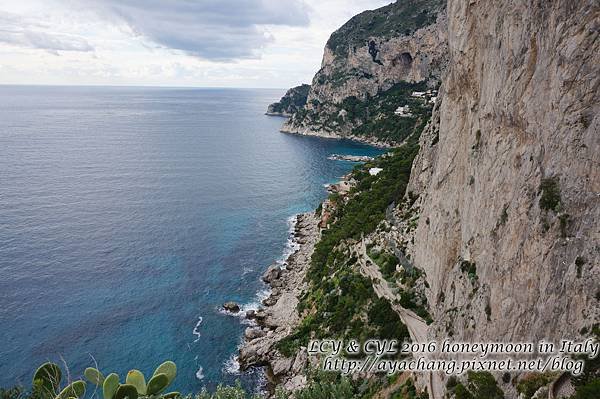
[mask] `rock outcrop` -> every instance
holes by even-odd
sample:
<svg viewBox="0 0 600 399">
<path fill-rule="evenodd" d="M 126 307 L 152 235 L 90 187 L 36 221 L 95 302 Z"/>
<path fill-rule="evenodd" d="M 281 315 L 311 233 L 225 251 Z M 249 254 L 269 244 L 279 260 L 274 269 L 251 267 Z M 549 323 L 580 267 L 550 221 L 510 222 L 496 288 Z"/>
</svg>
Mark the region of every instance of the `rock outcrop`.
<svg viewBox="0 0 600 399">
<path fill-rule="evenodd" d="M 274 103 L 268 106 L 266 114 L 273 116 L 280 116 L 289 117 L 307 104 L 307 97 L 311 86 L 307 84 L 302 84 L 302 85 L 289 89 L 279 102 Z"/>
<path fill-rule="evenodd" d="M 600 317 L 600 47 L 600 5 L 595 0 L 540 2 L 521 0 L 490 2 L 474 0 L 448 3 L 449 64 L 430 126 L 421 137 L 421 150 L 413 166 L 409 191 L 419 197 L 416 205 L 421 211 L 413 245 L 409 245 L 407 251 L 414 264 L 425 271 L 430 289 L 426 292 L 435 319 L 428 332 L 431 339 L 443 339 L 449 336 L 458 341 L 502 341 L 580 339 Z M 505 384 L 507 398 L 517 397 L 509 385 Z"/>
<path fill-rule="evenodd" d="M 240 310 L 240 305 L 234 302 L 230 301 L 223 304 L 223 309 L 228 312 L 234 313 L 238 313 Z"/>
<path fill-rule="evenodd" d="M 436 85 L 446 64 L 447 56 L 445 3 L 441 0 L 422 0 L 418 1 L 399 1 L 376 10 L 366 11 L 354 17 L 332 35 L 325 47 L 322 66 L 313 79 L 306 105 L 298 111 L 284 124 L 282 131 L 292 133 L 338 138 L 347 137 L 366 142 L 377 143 L 379 138 L 357 133 L 353 131 L 369 118 L 352 118 L 347 115 L 352 112 L 352 104 L 344 102 L 348 99 L 363 101 L 382 94 L 400 82 L 426 82 L 430 85 Z M 376 117 L 380 110 L 374 103 L 371 107 L 371 117 Z"/>
</svg>

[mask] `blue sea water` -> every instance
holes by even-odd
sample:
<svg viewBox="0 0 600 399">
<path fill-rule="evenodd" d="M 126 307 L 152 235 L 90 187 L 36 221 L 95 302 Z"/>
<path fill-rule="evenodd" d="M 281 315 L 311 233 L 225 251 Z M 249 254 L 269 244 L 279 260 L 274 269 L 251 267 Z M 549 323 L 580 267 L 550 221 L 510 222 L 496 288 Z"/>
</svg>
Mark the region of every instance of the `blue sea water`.
<svg viewBox="0 0 600 399">
<path fill-rule="evenodd" d="M 180 366 L 174 388 L 186 393 L 241 379 L 247 385 L 257 385 L 259 373 L 240 375 L 228 370 L 245 326 L 236 318 L 219 313 L 219 306 L 228 299 L 247 304 L 257 301 L 257 292 L 264 288 L 259 278 L 267 266 L 281 257 L 289 234 L 289 217 L 315 208 L 326 195 L 324 186 L 349 171 L 354 164 L 326 159 L 331 154 L 376 155 L 382 151 L 350 142 L 296 136 L 278 133 L 283 119 L 263 115 L 267 105 L 280 97 L 283 91 L 267 90 L 0 86 L 0 386 L 29 385 L 32 373 L 43 360 L 66 362 L 73 378 L 95 362 L 102 371 L 124 373 L 135 367 L 149 375 L 159 363 L 170 358 Z"/>
</svg>

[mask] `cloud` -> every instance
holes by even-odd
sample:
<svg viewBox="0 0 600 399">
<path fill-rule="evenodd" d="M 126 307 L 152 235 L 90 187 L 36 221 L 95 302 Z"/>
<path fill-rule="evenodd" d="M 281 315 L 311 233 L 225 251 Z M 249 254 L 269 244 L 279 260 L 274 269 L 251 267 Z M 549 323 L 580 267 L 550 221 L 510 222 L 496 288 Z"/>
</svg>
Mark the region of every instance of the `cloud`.
<svg viewBox="0 0 600 399">
<path fill-rule="evenodd" d="M 137 34 L 160 46 L 176 50 L 180 50 L 188 54 L 212 61 L 231 61 L 240 59 L 257 58 L 260 50 L 274 39 L 267 33 L 267 26 L 309 26 L 309 9 L 303 0 L 200 0 L 196 1 L 184 0 L 163 1 L 157 0 L 87 0 L 93 5 L 106 17 L 118 19 L 125 23 Z"/>
<path fill-rule="evenodd" d="M 53 32 L 47 29 L 44 25 L 29 20 L 20 16 L 7 13 L 0 13 L 0 42 L 21 47 L 45 50 L 55 54 L 61 51 L 90 52 L 94 50 L 92 46 L 83 38 L 79 36 Z"/>
<path fill-rule="evenodd" d="M 22 84 L 147 85 L 172 86 L 269 87 L 282 89 L 310 81 L 320 66 L 324 46 L 330 34 L 357 13 L 387 4 L 390 0 L 119 0 L 0 0 L 0 83 Z M 41 50 L 33 51 L 14 51 L 14 46 Z"/>
</svg>

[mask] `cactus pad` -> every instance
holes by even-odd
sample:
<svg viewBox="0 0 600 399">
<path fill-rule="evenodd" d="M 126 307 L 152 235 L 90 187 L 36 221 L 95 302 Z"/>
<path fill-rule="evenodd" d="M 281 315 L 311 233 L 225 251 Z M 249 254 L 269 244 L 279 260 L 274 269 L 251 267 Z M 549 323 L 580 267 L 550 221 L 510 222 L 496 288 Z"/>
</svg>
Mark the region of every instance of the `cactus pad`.
<svg viewBox="0 0 600 399">
<path fill-rule="evenodd" d="M 56 364 L 47 362 L 41 365 L 34 374 L 33 381 L 33 386 L 39 388 L 43 397 L 54 397 L 58 391 L 60 384 L 62 374 L 60 368 Z"/>
<path fill-rule="evenodd" d="M 86 383 L 82 380 L 78 380 L 68 385 L 57 395 L 55 399 L 66 399 L 70 397 L 80 398 L 84 396 L 86 391 Z"/>
<path fill-rule="evenodd" d="M 152 377 L 148 383 L 147 390 L 147 395 L 153 395 L 158 394 L 166 388 L 169 384 L 169 380 L 167 374 L 160 373 Z"/>
<path fill-rule="evenodd" d="M 105 379 L 104 375 L 98 370 L 95 368 L 89 367 L 85 369 L 84 374 L 85 378 L 91 382 L 92 383 L 98 386 L 102 386 L 103 383 Z"/>
<path fill-rule="evenodd" d="M 146 383 L 145 378 L 142 372 L 134 369 L 129 371 L 126 377 L 126 383 L 135 386 L 139 395 L 146 395 Z"/>
<path fill-rule="evenodd" d="M 113 399 L 116 392 L 119 387 L 119 378 L 117 374 L 112 373 L 106 377 L 103 384 L 103 399 Z"/>
<path fill-rule="evenodd" d="M 169 384 L 171 384 L 175 378 L 177 369 L 175 363 L 171 361 L 166 361 L 160 365 L 155 371 L 153 375 L 153 377 L 159 374 L 165 374 L 168 378 Z"/>
</svg>

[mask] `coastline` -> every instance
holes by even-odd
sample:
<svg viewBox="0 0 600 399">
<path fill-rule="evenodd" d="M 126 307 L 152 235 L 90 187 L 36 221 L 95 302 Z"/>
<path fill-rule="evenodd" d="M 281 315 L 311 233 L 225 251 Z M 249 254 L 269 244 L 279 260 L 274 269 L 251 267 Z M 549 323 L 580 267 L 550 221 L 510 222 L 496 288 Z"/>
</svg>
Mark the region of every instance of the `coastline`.
<svg viewBox="0 0 600 399">
<path fill-rule="evenodd" d="M 271 112 L 267 111 L 264 115 L 269 116 L 280 117 L 288 119 L 289 118 L 293 115 L 288 113 L 282 112 Z"/>
<path fill-rule="evenodd" d="M 320 237 L 319 218 L 314 211 L 297 215 L 293 233 L 293 244 L 295 249 L 281 265 L 277 263 L 270 266 L 261 278 L 270 288 L 270 295 L 263 300 L 258 310 L 245 312 L 244 319 L 255 321 L 244 331 L 244 340 L 239 350 L 238 362 L 242 371 L 255 367 L 265 367 L 268 384 L 267 389 L 271 394 L 276 385 L 282 385 L 286 390 L 293 391 L 305 386 L 307 380 L 304 374 L 309 358 L 304 347 L 294 357 L 286 358 L 276 348 L 277 343 L 292 333 L 301 320 L 297 310 L 299 299 L 307 287 L 305 280 L 314 248 Z"/>
<path fill-rule="evenodd" d="M 287 120 L 280 129 L 281 133 L 291 134 L 303 136 L 311 136 L 337 140 L 344 139 L 356 142 L 356 143 L 365 144 L 375 147 L 385 149 L 389 149 L 399 147 L 396 145 L 370 138 L 352 135 L 343 135 L 333 132 L 321 130 L 313 130 L 309 128 L 305 128 L 304 130 L 297 129 L 290 129 L 288 122 L 293 115 L 288 113 L 270 112 L 268 111 L 264 113 L 266 116 L 279 117 L 283 118 Z"/>
<path fill-rule="evenodd" d="M 297 135 L 304 136 L 312 136 L 321 138 L 338 140 L 343 139 L 353 141 L 357 143 L 364 144 L 383 149 L 391 149 L 399 146 L 388 143 L 371 138 L 353 135 L 343 135 L 333 132 L 329 132 L 321 130 L 317 131 L 309 129 L 308 128 L 302 131 L 298 130 L 293 130 L 286 128 L 285 124 L 280 130 L 281 133 Z"/>
</svg>

